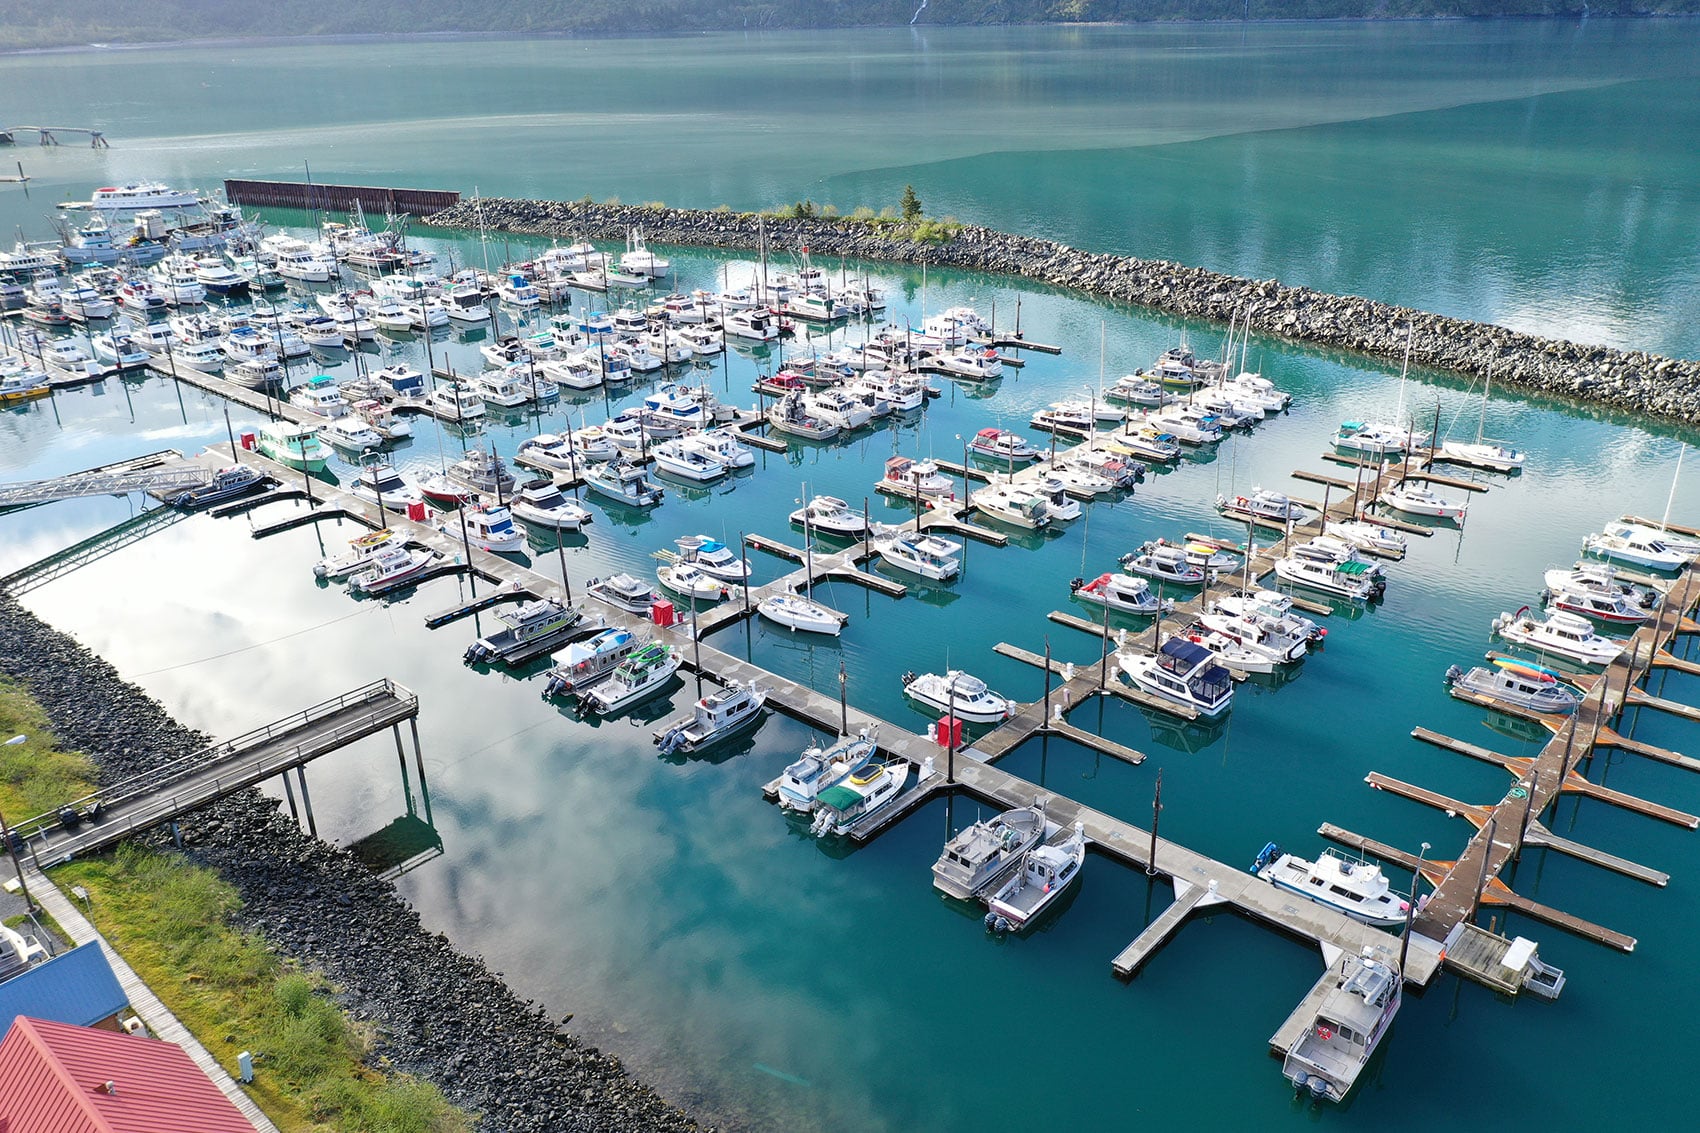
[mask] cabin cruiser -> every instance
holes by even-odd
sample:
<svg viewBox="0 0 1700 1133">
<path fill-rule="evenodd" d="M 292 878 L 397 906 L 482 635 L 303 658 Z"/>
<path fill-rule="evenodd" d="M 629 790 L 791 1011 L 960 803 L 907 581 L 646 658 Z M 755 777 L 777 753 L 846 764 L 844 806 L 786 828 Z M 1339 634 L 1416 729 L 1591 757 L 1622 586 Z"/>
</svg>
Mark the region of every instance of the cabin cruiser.
<svg viewBox="0 0 1700 1133">
<path fill-rule="evenodd" d="M 1139 689 L 1165 699 L 1197 710 L 1200 715 L 1211 718 L 1220 717 L 1232 707 L 1233 689 L 1229 672 L 1220 665 L 1212 652 L 1201 645 L 1179 637 L 1171 637 L 1163 642 L 1155 654 L 1122 650 L 1116 656 L 1123 678 Z"/>
<path fill-rule="evenodd" d="M 588 463 L 590 458 L 575 444 L 569 433 L 557 434 L 545 433 L 521 442 L 518 447 L 516 458 L 524 457 L 526 462 L 553 470 L 576 474 L 582 465 Z"/>
<path fill-rule="evenodd" d="M 595 633 L 587 639 L 571 643 L 561 654 L 557 664 L 549 670 L 542 695 L 547 699 L 561 695 L 578 695 L 613 672 L 631 653 L 647 644 L 648 640 L 624 628 L 608 628 Z"/>
<path fill-rule="evenodd" d="M 398 537 L 394 531 L 386 527 L 364 533 L 349 541 L 350 550 L 342 554 L 322 558 L 312 568 L 316 577 L 331 580 L 343 578 L 370 569 L 374 564 L 379 551 L 392 543 Z"/>
<path fill-rule="evenodd" d="M 671 270 L 670 261 L 647 248 L 641 228 L 633 227 L 628 231 L 627 250 L 620 256 L 619 265 L 622 270 L 642 277 L 659 278 L 667 275 Z"/>
<path fill-rule="evenodd" d="M 1042 807 L 1036 804 L 1003 812 L 990 819 L 978 821 L 959 832 L 947 842 L 932 869 L 934 887 L 947 896 L 961 900 L 978 899 L 989 889 L 1001 884 L 1029 850 L 1038 845 L 1047 834 L 1047 821 Z"/>
<path fill-rule="evenodd" d="M 1386 424 L 1373 424 L 1356 421 L 1347 421 L 1342 423 L 1336 434 L 1330 440 L 1335 448 L 1378 458 L 1402 456 L 1412 444 L 1409 430 Z"/>
<path fill-rule="evenodd" d="M 1145 616 L 1171 611 L 1175 605 L 1172 599 L 1159 599 L 1145 578 L 1127 574 L 1107 572 L 1090 581 L 1080 578 L 1073 579 L 1070 584 L 1071 592 L 1077 598 L 1124 613 Z"/>
<path fill-rule="evenodd" d="M 1589 564 L 1574 570 L 1553 569 L 1545 572 L 1542 598 L 1550 608 L 1582 615 L 1613 624 L 1642 624 L 1652 617 L 1656 599 L 1654 593 L 1617 582 L 1615 569 L 1603 564 Z"/>
<path fill-rule="evenodd" d="M 1130 490 L 1134 480 L 1130 474 L 1125 477 L 1126 482 L 1119 476 L 1115 479 L 1093 470 L 1091 460 L 1073 463 L 1060 459 L 1046 467 L 1046 480 L 1059 483 L 1068 494 L 1109 495 L 1120 489 Z"/>
<path fill-rule="evenodd" d="M 1261 616 L 1254 610 L 1248 611 L 1243 600 L 1224 607 L 1219 601 L 1198 616 L 1198 623 L 1205 630 L 1232 642 L 1240 651 L 1271 665 L 1291 664 L 1303 660 L 1308 652 L 1312 636 L 1296 627 L 1284 625 L 1277 620 Z M 1256 667 L 1240 665 L 1252 671 L 1258 671 Z"/>
<path fill-rule="evenodd" d="M 514 523 L 510 509 L 506 506 L 474 504 L 460 507 L 454 516 L 439 520 L 435 529 L 452 538 L 459 538 L 486 551 L 499 552 L 516 552 L 523 549 L 527 535 L 524 528 Z"/>
<path fill-rule="evenodd" d="M 756 679 L 746 685 L 735 681 L 719 692 L 702 697 L 696 701 L 690 714 L 655 731 L 652 737 L 664 755 L 695 752 L 737 733 L 759 719 L 767 694 Z"/>
<path fill-rule="evenodd" d="M 698 482 L 704 482 L 719 478 L 728 472 L 728 466 L 722 461 L 690 445 L 682 437 L 656 443 L 649 451 L 658 472 Z"/>
<path fill-rule="evenodd" d="M 936 581 L 947 581 L 960 573 L 962 545 L 953 541 L 899 529 L 894 532 L 880 534 L 872 543 L 883 563 Z"/>
<path fill-rule="evenodd" d="M 785 810 L 808 813 L 813 811 L 818 794 L 870 762 L 877 749 L 877 729 L 863 729 L 857 736 L 844 736 L 826 750 L 813 745 L 801 753 L 798 759 L 787 766 L 777 782 L 778 804 Z"/>
<path fill-rule="evenodd" d="M 634 465 L 621 457 L 595 466 L 583 476 L 588 489 L 615 501 L 636 507 L 646 507 L 660 504 L 665 491 L 647 478 L 641 465 Z"/>
<path fill-rule="evenodd" d="M 1284 851 L 1272 841 L 1257 856 L 1251 868 L 1252 873 L 1275 886 L 1364 923 L 1381 927 L 1402 926 L 1409 911 L 1407 901 L 1391 890 L 1388 880 L 1378 864 L 1361 859 L 1348 857 L 1328 848 L 1313 862 Z"/>
<path fill-rule="evenodd" d="M 1030 418 L 1030 425 L 1048 432 L 1088 437 L 1092 436 L 1096 428 L 1096 417 L 1084 402 L 1059 402 L 1034 412 Z"/>
<path fill-rule="evenodd" d="M 438 503 L 459 504 L 482 494 L 505 496 L 512 494 L 515 480 L 500 457 L 479 448 L 467 450 L 462 459 L 449 465 L 446 470 L 430 478 L 421 485 L 426 498 Z"/>
<path fill-rule="evenodd" d="M 796 631 L 821 633 L 838 636 L 848 620 L 848 616 L 809 597 L 791 592 L 769 595 L 757 604 L 757 611 L 761 616 Z"/>
<path fill-rule="evenodd" d="M 815 417 L 837 424 L 841 431 L 849 432 L 868 424 L 872 418 L 872 408 L 846 391 L 838 388 L 825 388 L 804 395 L 803 404 L 806 410 Z"/>
<path fill-rule="evenodd" d="M 505 627 L 477 639 L 465 650 L 464 661 L 471 663 L 490 663 L 499 661 L 509 664 L 520 664 L 572 639 L 606 627 L 599 619 L 587 626 L 585 613 L 581 608 L 567 605 L 553 599 L 545 598 L 522 604 L 515 608 L 496 613 L 496 619 Z"/>
<path fill-rule="evenodd" d="M 1216 508 L 1226 514 L 1280 526 L 1302 522 L 1307 514 L 1306 509 L 1281 492 L 1257 488 L 1251 496 L 1239 495 L 1232 497 L 1219 494 L 1216 498 Z"/>
<path fill-rule="evenodd" d="M 399 399 L 421 398 L 425 391 L 425 378 L 423 373 L 403 363 L 396 363 L 372 372 L 371 379 L 388 397 Z"/>
<path fill-rule="evenodd" d="M 940 472 L 936 463 L 930 459 L 918 460 L 905 456 L 895 455 L 886 459 L 881 485 L 907 496 L 918 495 L 925 498 L 952 497 L 955 482 Z"/>
<path fill-rule="evenodd" d="M 706 576 L 728 582 L 743 583 L 750 577 L 751 567 L 747 558 L 741 558 L 727 545 L 706 535 L 691 535 L 679 538 L 675 543 L 679 549 L 676 557 L 679 562 L 695 564 Z"/>
<path fill-rule="evenodd" d="M 319 375 L 290 391 L 289 403 L 321 417 L 332 418 L 341 417 L 348 413 L 349 407 L 335 380 L 327 375 Z"/>
<path fill-rule="evenodd" d="M 839 781 L 821 790 L 816 796 L 810 831 L 817 837 L 841 836 L 849 834 L 858 823 L 869 818 L 897 800 L 908 778 L 909 764 L 902 758 L 882 763 L 868 762 Z"/>
<path fill-rule="evenodd" d="M 1029 529 L 1040 529 L 1048 526 L 1051 520 L 1046 497 L 1038 492 L 1009 483 L 994 483 L 970 492 L 969 500 L 974 509 L 998 521 Z"/>
<path fill-rule="evenodd" d="M 1175 434 L 1160 429 L 1147 421 L 1135 421 L 1103 440 L 1103 447 L 1114 453 L 1125 453 L 1140 460 L 1163 464 L 1178 462 L 1183 451 Z"/>
<path fill-rule="evenodd" d="M 684 451 L 699 454 L 722 463 L 729 469 L 753 467 L 755 461 L 754 453 L 738 439 L 737 430 L 730 428 L 715 428 L 680 438 L 677 443 Z"/>
<path fill-rule="evenodd" d="M 1182 403 L 1178 403 L 1163 408 L 1148 418 L 1149 423 L 1172 435 L 1182 443 L 1195 446 L 1200 446 L 1217 443 L 1225 436 L 1224 427 L 1219 417 L 1200 408 Z"/>
<path fill-rule="evenodd" d="M 717 602 L 730 596 L 731 591 L 726 581 L 709 574 L 694 562 L 681 560 L 659 566 L 657 576 L 662 586 L 667 590 L 691 600 L 694 609 L 696 601 Z"/>
<path fill-rule="evenodd" d="M 1342 541 L 1321 535 L 1307 543 L 1292 547 L 1288 555 L 1274 561 L 1275 573 L 1284 580 L 1355 600 L 1379 599 L 1385 591 L 1386 579 L 1380 568 L 1359 558 L 1355 549 Z"/>
<path fill-rule="evenodd" d="M 418 484 L 410 474 L 399 471 L 387 463 L 369 463 L 362 467 L 348 489 L 355 496 L 399 513 L 406 513 L 411 505 L 424 503 L 424 496 Z"/>
<path fill-rule="evenodd" d="M 971 723 L 991 723 L 1003 721 L 1017 708 L 1014 702 L 989 689 L 984 681 L 970 674 L 956 670 L 949 670 L 944 675 L 905 673 L 902 679 L 905 694 L 933 711 Z"/>
<path fill-rule="evenodd" d="M 1292 598 L 1275 591 L 1259 590 L 1249 593 L 1229 594 L 1213 600 L 1209 608 L 1210 613 L 1254 623 L 1272 642 L 1290 639 L 1304 641 L 1307 649 L 1321 647 L 1329 632 L 1312 620 L 1295 613 Z"/>
<path fill-rule="evenodd" d="M 363 419 L 352 415 L 346 415 L 329 421 L 319 429 L 320 436 L 335 448 L 351 453 L 360 454 L 383 447 L 384 438 Z"/>
<path fill-rule="evenodd" d="M 1138 374 L 1129 374 L 1121 377 L 1109 388 L 1102 393 L 1105 398 L 1148 409 L 1160 408 L 1181 399 L 1181 395 L 1167 390 L 1158 382 Z"/>
<path fill-rule="evenodd" d="M 597 598 L 627 612 L 649 617 L 656 602 L 661 601 L 661 595 L 652 584 L 645 580 L 626 573 L 619 573 L 604 579 L 592 578 L 586 588 L 588 593 Z"/>
<path fill-rule="evenodd" d="M 680 663 L 677 651 L 667 644 L 652 642 L 630 654 L 605 681 L 598 682 L 579 697 L 580 710 L 590 715 L 610 716 L 657 694 L 670 682 Z"/>
<path fill-rule="evenodd" d="M 1659 526 L 1622 519 L 1606 524 L 1602 532 L 1607 535 L 1645 540 L 1656 540 L 1668 549 L 1700 558 L 1700 538 L 1686 536 Z"/>
<path fill-rule="evenodd" d="M 559 531 L 576 531 L 584 524 L 592 521 L 592 513 L 574 500 L 565 496 L 552 480 L 540 478 L 518 484 L 508 502 L 515 516 L 529 527 L 541 527 Z"/>
<path fill-rule="evenodd" d="M 1214 571 L 1192 561 L 1185 548 L 1173 545 L 1149 543 L 1139 551 L 1124 555 L 1120 561 L 1126 571 L 1165 583 L 1184 586 L 1201 586 L 1214 577 Z"/>
<path fill-rule="evenodd" d="M 786 395 L 769 408 L 766 415 L 770 428 L 778 432 L 811 440 L 829 440 L 837 436 L 843 427 L 838 418 L 828 419 L 813 413 L 804 400 L 805 394 L 794 392 Z"/>
<path fill-rule="evenodd" d="M 1499 658 L 1492 668 L 1477 666 L 1466 671 L 1455 665 L 1448 669 L 1444 679 L 1453 696 L 1470 700 L 1485 700 L 1497 707 L 1506 707 L 1544 715 L 1561 715 L 1573 712 L 1582 699 L 1580 693 L 1572 686 L 1562 683 L 1552 671 L 1534 663 Z"/>
<path fill-rule="evenodd" d="M 97 361 L 121 370 L 135 369 L 146 365 L 150 357 L 149 352 L 123 326 L 116 326 L 104 333 L 91 335 L 90 346 Z"/>
<path fill-rule="evenodd" d="M 1040 845 L 1026 852 L 1012 876 L 986 897 L 987 911 L 984 922 L 987 930 L 997 933 L 1021 932 L 1036 924 L 1046 909 L 1059 898 L 1079 876 L 1084 863 L 1086 843 L 1083 824 L 1076 822 L 1070 835 L 1060 843 Z"/>
<path fill-rule="evenodd" d="M 413 435 L 410 424 L 398 416 L 387 406 L 374 399 L 364 399 L 352 403 L 351 410 L 353 417 L 364 422 L 385 442 L 403 439 Z"/>
<path fill-rule="evenodd" d="M 369 568 L 349 577 L 350 590 L 357 594 L 376 595 L 411 584 L 424 574 L 436 558 L 436 553 L 427 549 L 412 549 L 393 543 L 387 543 L 376 552 Z"/>
<path fill-rule="evenodd" d="M 844 500 L 832 496 L 816 495 L 807 504 L 789 514 L 790 521 L 818 533 L 845 538 L 860 538 L 868 532 L 868 520 L 860 513 L 852 511 Z"/>
<path fill-rule="evenodd" d="M 459 424 L 475 421 L 485 416 L 486 405 L 476 386 L 471 383 L 456 380 L 444 382 L 436 386 L 426 398 L 427 409 L 434 415 L 448 422 Z"/>
<path fill-rule="evenodd" d="M 1364 519 L 1342 521 L 1326 520 L 1323 533 L 1342 540 L 1363 551 L 1402 558 L 1407 549 L 1406 535 L 1396 529 Z"/>
<path fill-rule="evenodd" d="M 1651 537 L 1638 533 L 1619 534 L 1608 532 L 1587 535 L 1583 545 L 1587 552 L 1596 556 L 1628 562 L 1662 571 L 1678 571 L 1694 560 L 1694 552 L 1669 545 L 1660 538 Z"/>
<path fill-rule="evenodd" d="M 1527 606 L 1515 613 L 1501 613 L 1492 622 L 1492 631 L 1506 641 L 1539 651 L 1554 653 L 1583 664 L 1609 664 L 1621 654 L 1625 646 L 1622 641 L 1605 637 L 1595 632 L 1592 623 L 1582 616 L 1560 610 L 1551 611 L 1543 622 L 1531 616 Z"/>
</svg>

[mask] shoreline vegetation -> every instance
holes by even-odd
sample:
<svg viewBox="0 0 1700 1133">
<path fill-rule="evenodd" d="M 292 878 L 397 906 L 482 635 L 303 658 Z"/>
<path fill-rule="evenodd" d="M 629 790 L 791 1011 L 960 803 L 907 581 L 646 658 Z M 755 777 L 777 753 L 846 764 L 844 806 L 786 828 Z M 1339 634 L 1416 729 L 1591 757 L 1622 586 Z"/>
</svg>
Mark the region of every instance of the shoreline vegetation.
<svg viewBox="0 0 1700 1133">
<path fill-rule="evenodd" d="M 1302 0 L 1296 4 L 1283 0 L 935 0 L 922 7 L 919 0 L 791 0 L 724 0 L 708 5 L 672 0 L 633 4 L 618 0 L 540 0 L 492 5 L 475 0 L 352 0 L 338 5 L 319 0 L 281 0 L 267 5 L 231 4 L 216 0 L 133 0 L 120 6 L 94 0 L 63 0 L 48 6 L 29 0 L 0 0 L 0 53 L 65 49 L 241 44 L 262 41 L 300 42 L 331 39 L 548 37 L 654 35 L 710 32 L 920 26 L 1093 26 L 1162 23 L 1203 23 L 1514 19 L 1585 19 L 1700 15 L 1700 0 Z"/>
<path fill-rule="evenodd" d="M 755 250 L 764 237 L 771 252 L 788 256 L 805 247 L 819 259 L 915 264 L 1015 276 L 1187 318 L 1234 324 L 1259 334 L 1401 363 L 1409 334 L 1412 365 L 1491 379 L 1501 385 L 1688 424 L 1700 419 L 1700 361 L 1545 338 L 1492 324 L 1446 316 L 1356 296 L 1337 296 L 1272 280 L 1253 280 L 1175 263 L 1085 251 L 1045 239 L 1014 235 L 949 219 L 927 220 L 916 205 L 876 215 L 866 207 L 846 216 L 828 216 L 809 201 L 765 213 L 669 208 L 662 204 L 485 198 L 469 200 L 422 220 L 433 227 L 511 232 L 563 240 L 623 240 L 631 228 L 641 228 L 649 243 Z"/>
<path fill-rule="evenodd" d="M 262 1053 L 256 1069 L 282 1086 L 290 1107 L 276 1112 L 263 1091 L 258 1100 L 286 1133 L 326 1130 L 396 1133 L 551 1133 L 571 1129 L 640 1129 L 671 1133 L 699 1128 L 689 1116 L 628 1074 L 620 1060 L 581 1043 L 540 1004 L 522 999 L 483 963 L 426 926 L 390 883 L 374 876 L 351 853 L 304 834 L 270 798 L 250 789 L 183 817 L 181 852 L 168 851 L 159 836 L 55 870 L 55 880 L 89 890 L 94 922 L 214 1054 L 227 1062 L 242 1048 Z M 26 752 L 83 751 L 88 761 L 56 769 L 69 788 L 123 780 L 205 747 L 210 739 L 178 723 L 141 688 L 126 681 L 107 663 L 0 592 L 0 723 L 30 737 Z M 60 787 L 0 766 L 0 780 L 15 779 L 45 793 Z M 19 785 L 0 783 L 0 798 L 28 798 Z"/>
</svg>

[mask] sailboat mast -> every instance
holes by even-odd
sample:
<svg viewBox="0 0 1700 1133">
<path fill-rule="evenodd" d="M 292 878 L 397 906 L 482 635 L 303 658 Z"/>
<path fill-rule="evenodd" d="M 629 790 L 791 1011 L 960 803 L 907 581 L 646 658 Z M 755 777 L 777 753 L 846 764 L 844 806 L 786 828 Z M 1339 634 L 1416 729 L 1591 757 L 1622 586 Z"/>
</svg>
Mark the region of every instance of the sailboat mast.
<svg viewBox="0 0 1700 1133">
<path fill-rule="evenodd" d="M 1686 450 L 1686 443 L 1679 448 L 1679 455 L 1675 473 L 1674 473 L 1665 511 L 1660 524 L 1661 530 L 1668 530 L 1669 516 L 1673 505 L 1682 463 Z"/>
</svg>

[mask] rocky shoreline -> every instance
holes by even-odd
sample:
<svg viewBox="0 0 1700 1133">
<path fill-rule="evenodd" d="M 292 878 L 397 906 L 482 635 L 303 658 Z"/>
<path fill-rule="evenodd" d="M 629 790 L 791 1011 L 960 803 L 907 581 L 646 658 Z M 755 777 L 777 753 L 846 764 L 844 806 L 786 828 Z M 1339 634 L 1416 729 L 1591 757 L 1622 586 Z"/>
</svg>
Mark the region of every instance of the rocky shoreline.
<svg viewBox="0 0 1700 1133">
<path fill-rule="evenodd" d="M 769 248 L 793 251 L 805 245 L 821 259 L 880 260 L 1013 275 L 1186 317 L 1238 323 L 1264 335 L 1371 355 L 1398 364 L 1405 354 L 1405 325 L 1411 328 L 1411 361 L 1419 366 L 1490 378 L 1504 385 L 1688 423 L 1700 420 L 1700 362 L 1537 337 L 1492 324 L 1453 318 L 1363 298 L 1336 296 L 1271 280 L 1251 280 L 1169 262 L 1087 252 L 1050 241 L 966 225 L 942 243 L 916 241 L 882 225 L 842 219 L 763 218 Z M 487 229 L 560 238 L 624 239 L 630 227 L 639 226 L 653 243 L 753 249 L 759 245 L 758 218 L 753 214 L 622 205 L 495 198 L 464 202 L 425 219 L 433 226 L 475 229 L 481 219 Z"/>
<path fill-rule="evenodd" d="M 579 1043 L 532 1002 L 520 999 L 480 961 L 459 952 L 443 935 L 430 933 L 390 885 L 375 878 L 348 853 L 305 835 L 266 797 L 249 790 L 197 813 L 182 828 L 189 856 L 216 869 L 242 893 L 240 923 L 337 985 L 343 1005 L 377 1032 L 374 1056 L 439 1086 L 453 1104 L 481 1116 L 481 1133 L 697 1129 L 695 1121 L 627 1074 L 618 1059 Z M 63 742 L 94 757 L 102 782 L 118 781 L 208 744 L 208 738 L 176 722 L 141 689 L 123 680 L 110 665 L 0 593 L 0 670 L 17 680 L 39 701 Z"/>
</svg>

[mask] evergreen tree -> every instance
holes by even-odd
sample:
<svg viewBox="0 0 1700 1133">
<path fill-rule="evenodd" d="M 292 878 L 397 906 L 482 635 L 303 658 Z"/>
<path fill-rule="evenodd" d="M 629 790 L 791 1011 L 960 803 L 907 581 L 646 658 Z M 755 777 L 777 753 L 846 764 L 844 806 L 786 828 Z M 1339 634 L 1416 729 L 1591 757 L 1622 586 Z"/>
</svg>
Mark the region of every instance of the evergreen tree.
<svg viewBox="0 0 1700 1133">
<path fill-rule="evenodd" d="M 904 221 L 909 222 L 914 222 L 920 219 L 923 211 L 922 204 L 912 184 L 906 184 L 900 203 L 901 214 Z"/>
</svg>

